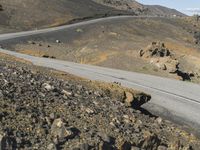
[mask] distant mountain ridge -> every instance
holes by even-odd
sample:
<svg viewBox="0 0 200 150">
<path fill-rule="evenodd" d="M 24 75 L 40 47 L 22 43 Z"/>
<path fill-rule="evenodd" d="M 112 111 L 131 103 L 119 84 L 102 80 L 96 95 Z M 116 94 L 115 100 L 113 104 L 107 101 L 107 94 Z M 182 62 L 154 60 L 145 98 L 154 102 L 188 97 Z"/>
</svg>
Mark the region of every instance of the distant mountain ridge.
<svg viewBox="0 0 200 150">
<path fill-rule="evenodd" d="M 148 7 L 148 12 L 151 16 L 151 14 L 154 15 L 158 14 L 163 16 L 167 15 L 165 16 L 174 16 L 172 15 L 179 16 L 186 16 L 186 15 L 182 13 L 175 9 L 171 9 L 163 6 L 157 5 L 144 5 L 147 9 Z"/>
<path fill-rule="evenodd" d="M 147 15 L 168 16 L 176 15 L 177 16 L 184 16 L 186 15 L 174 9 L 171 9 L 163 6 L 157 5 L 145 5 L 141 4 L 138 2 L 134 0 L 92 0 L 94 1 L 101 4 L 112 7 L 119 10 L 126 10 L 128 11 L 137 13 L 138 15 L 143 14 Z"/>
</svg>

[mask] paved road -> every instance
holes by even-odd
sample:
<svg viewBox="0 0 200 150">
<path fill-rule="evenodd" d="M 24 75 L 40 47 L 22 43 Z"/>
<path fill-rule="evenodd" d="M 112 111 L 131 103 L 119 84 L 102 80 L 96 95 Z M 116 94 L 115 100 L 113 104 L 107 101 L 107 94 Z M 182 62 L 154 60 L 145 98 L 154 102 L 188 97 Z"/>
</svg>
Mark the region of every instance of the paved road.
<svg viewBox="0 0 200 150">
<path fill-rule="evenodd" d="M 132 88 L 143 91 L 152 95 L 152 100 L 144 107 L 151 111 L 164 117 L 166 117 L 179 123 L 187 124 L 188 125 L 196 130 L 195 132 L 199 131 L 200 127 L 200 85 L 159 77 L 137 73 L 107 68 L 88 65 L 79 64 L 65 61 L 58 60 L 45 58 L 40 58 L 1 49 L 0 48 L 0 52 L 1 52 L 15 56 L 19 58 L 22 58 L 33 63 L 35 65 L 47 67 L 55 69 L 66 72 L 93 80 L 96 80 L 110 82 L 115 82 L 113 81 L 119 82 L 124 86 Z"/>
</svg>

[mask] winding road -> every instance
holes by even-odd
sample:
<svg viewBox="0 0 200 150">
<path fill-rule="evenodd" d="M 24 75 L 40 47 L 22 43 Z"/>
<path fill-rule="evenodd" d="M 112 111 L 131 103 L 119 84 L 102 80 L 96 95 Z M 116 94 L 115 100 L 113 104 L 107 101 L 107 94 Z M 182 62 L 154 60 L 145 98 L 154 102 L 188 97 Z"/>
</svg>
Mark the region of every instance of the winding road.
<svg viewBox="0 0 200 150">
<path fill-rule="evenodd" d="M 168 119 L 184 125 L 186 125 L 193 129 L 196 133 L 200 135 L 198 132 L 200 128 L 200 85 L 176 80 L 149 75 L 107 68 L 88 65 L 79 64 L 66 61 L 45 58 L 41 58 L 15 52 L 7 50 L 0 48 L 0 52 L 4 53 L 20 58 L 24 59 L 31 62 L 35 65 L 40 66 L 47 67 L 61 71 L 62 71 L 93 80 L 96 80 L 108 82 L 120 82 L 123 86 L 140 90 L 151 95 L 153 99 L 148 103 L 143 106 L 143 107 L 154 114 L 159 115 Z M 21 37 L 60 30 L 77 26 L 95 23 L 104 20 L 108 20 L 117 18 L 122 17 L 131 17 L 129 16 L 120 16 L 116 17 L 111 17 L 92 20 L 65 26 L 39 30 L 15 33 L 3 34 L 0 35 L 0 41 L 10 39 L 14 39 L 18 37 Z"/>
</svg>

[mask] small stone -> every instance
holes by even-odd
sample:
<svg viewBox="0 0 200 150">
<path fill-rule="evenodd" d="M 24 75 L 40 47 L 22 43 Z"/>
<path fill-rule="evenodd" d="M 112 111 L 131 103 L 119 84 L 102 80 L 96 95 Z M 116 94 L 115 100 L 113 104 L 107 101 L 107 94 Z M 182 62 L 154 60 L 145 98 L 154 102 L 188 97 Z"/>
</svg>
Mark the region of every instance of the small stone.
<svg viewBox="0 0 200 150">
<path fill-rule="evenodd" d="M 96 133 L 101 137 L 104 142 L 110 143 L 111 141 L 111 137 L 104 133 L 100 132 Z"/>
<path fill-rule="evenodd" d="M 128 119 L 129 119 L 129 116 L 127 115 L 123 115 L 123 118 Z"/>
<path fill-rule="evenodd" d="M 133 146 L 132 145 L 131 150 L 141 150 L 139 147 Z"/>
<path fill-rule="evenodd" d="M 60 40 L 56 40 L 56 43 L 61 43 L 61 41 Z"/>
<path fill-rule="evenodd" d="M 61 118 L 57 119 L 55 119 L 51 127 L 51 134 L 54 138 L 58 138 L 59 142 L 61 140 L 65 140 L 72 137 L 73 136 L 73 132 L 69 129 L 66 128 L 64 123 L 63 122 Z"/>
<path fill-rule="evenodd" d="M 99 97 L 101 96 L 101 93 L 99 91 L 95 91 L 94 94 Z"/>
<path fill-rule="evenodd" d="M 43 86 L 47 91 L 50 91 L 54 89 L 54 87 L 47 83 L 44 83 Z"/>
<path fill-rule="evenodd" d="M 123 118 L 125 119 L 123 119 L 125 123 L 130 123 L 130 119 L 128 115 L 124 115 Z"/>
<path fill-rule="evenodd" d="M 114 127 L 115 127 L 115 124 L 112 122 L 110 122 L 110 125 Z"/>
<path fill-rule="evenodd" d="M 45 96 L 45 94 L 41 92 L 39 92 L 38 95 L 44 98 Z"/>
<path fill-rule="evenodd" d="M 33 41 L 28 41 L 28 44 L 37 44 Z"/>
<path fill-rule="evenodd" d="M 62 92 L 60 92 L 66 96 L 71 96 L 72 94 L 73 93 L 65 90 L 62 90 Z"/>
<path fill-rule="evenodd" d="M 83 29 L 78 28 L 77 30 L 76 28 L 76 32 L 80 32 L 79 33 L 83 32 Z"/>
<path fill-rule="evenodd" d="M 55 119 L 55 115 L 56 114 L 52 113 L 49 115 L 50 119 Z"/>
<path fill-rule="evenodd" d="M 156 120 L 157 123 L 161 124 L 162 122 L 162 118 L 158 117 Z"/>
<path fill-rule="evenodd" d="M 57 150 L 56 145 L 54 143 L 50 143 L 47 147 L 47 150 Z"/>
<path fill-rule="evenodd" d="M 89 114 L 93 114 L 94 112 L 92 109 L 88 108 L 87 107 L 85 111 Z"/>
<path fill-rule="evenodd" d="M 158 146 L 158 149 L 156 150 L 167 150 L 167 147 L 165 146 Z"/>
</svg>

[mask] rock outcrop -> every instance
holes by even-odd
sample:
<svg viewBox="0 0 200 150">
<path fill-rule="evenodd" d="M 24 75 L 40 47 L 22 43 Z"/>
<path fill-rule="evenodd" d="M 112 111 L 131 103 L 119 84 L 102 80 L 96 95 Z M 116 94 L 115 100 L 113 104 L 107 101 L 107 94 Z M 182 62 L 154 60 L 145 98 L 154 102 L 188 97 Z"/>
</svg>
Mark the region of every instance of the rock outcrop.
<svg viewBox="0 0 200 150">
<path fill-rule="evenodd" d="M 179 64 L 180 66 L 180 63 L 175 53 L 173 53 L 173 50 L 168 49 L 165 45 L 164 43 L 160 42 L 153 42 L 144 49 L 146 50 L 140 50 L 139 53 L 140 57 L 147 60 L 148 61 L 153 65 L 160 69 L 169 72 L 167 73 L 175 74 L 180 77 L 181 77 L 181 79 L 185 81 L 186 80 L 191 80 L 191 77 L 193 77 L 193 73 L 192 75 L 189 71 L 184 71 L 180 69 Z M 199 37 L 200 39 L 200 36 Z"/>
<path fill-rule="evenodd" d="M 154 65 L 160 69 L 167 71 L 170 73 L 175 73 L 177 71 L 179 63 L 177 59 L 175 58 L 174 57 L 172 50 L 166 48 L 165 44 L 160 42 L 152 42 L 150 45 L 149 44 L 145 50 L 140 50 L 139 54 L 141 55 L 139 56 L 146 59 L 151 62 L 150 63 Z"/>
<path fill-rule="evenodd" d="M 160 42 L 152 42 L 152 44 L 148 46 L 145 50 L 141 50 L 140 52 L 140 56 L 143 57 L 149 58 L 154 57 L 166 57 L 171 56 L 171 53 L 169 49 L 165 47 L 165 44 Z"/>
</svg>

